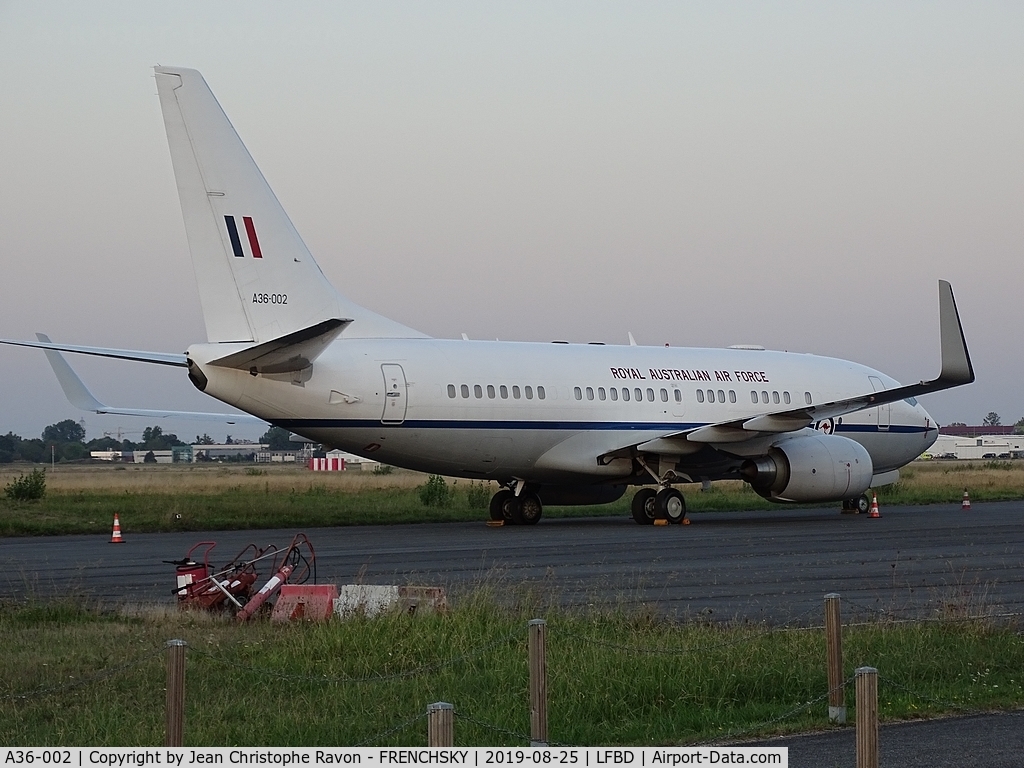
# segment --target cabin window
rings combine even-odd
[[[580,387],[575,387],[574,390],[574,396],[576,400],[581,400],[582,398],[582,391]]]
[[[791,404],[791,397],[789,392],[785,391],[784,393],[783,391],[783,400],[786,405]]]
[[[751,391],[751,395],[752,403],[757,404],[758,402],[758,393],[755,391]]]
[[[772,395],[772,400],[774,404],[779,404],[780,402],[780,396],[778,392],[773,390]]]
[[[769,401],[769,396],[767,391],[762,391],[761,394],[761,399],[762,403],[767,404]]]
[[[449,384],[447,387],[447,391],[449,398],[456,398],[456,388],[454,384]]]
[[[519,386],[515,385],[512,388],[512,394],[514,399],[520,399],[520,395],[521,395]]]
[[[668,402],[669,398],[668,395],[668,391],[664,388],[660,388],[660,397],[662,402]]]
[[[609,389],[610,397],[612,401],[618,401],[618,389],[613,387]]]
[[[474,385],[474,394],[475,398],[479,399],[483,397],[482,389],[481,385],[477,384],[479,385]]]
[[[635,401],[643,401],[643,391],[639,388],[634,388]]]
[[[524,389],[526,399],[533,399],[533,388],[530,386],[525,386]]]
[[[494,385],[487,385],[486,389],[487,393],[487,397],[490,399],[494,399],[496,395]]]
[[[718,402],[724,403],[725,401],[725,394],[723,390],[718,390],[717,395],[718,393]]]
[[[630,393],[629,389],[624,387],[623,389],[622,387],[622,400],[628,402],[630,399]]]
[[[696,393],[696,398],[698,403],[703,403],[705,398],[704,395],[704,391],[702,390],[697,390]]]
[[[653,388],[647,388],[646,390],[647,400],[651,402],[655,401],[655,396]]]
[[[538,399],[544,400],[546,396],[545,388],[542,386],[537,386],[537,393]]]
[[[606,391],[604,387],[599,387],[597,391],[598,398],[601,402],[606,400]]]
[[[594,400],[594,391],[593,387],[588,386],[586,389],[586,397],[588,401]]]
[[[680,390],[676,389],[674,391],[674,398],[676,403],[681,403],[682,401],[682,395]]]
[[[714,390],[708,390],[707,393],[707,399],[709,403],[714,403],[715,401],[715,394]]]
[[[500,397],[503,399],[508,399],[508,389],[506,385],[500,385],[499,390]]]
[[[464,384],[460,386],[460,389],[462,398],[469,398],[469,390],[468,385]]]
[[[804,396],[805,400],[805,403],[809,405],[812,404],[812,400],[811,393],[809,392],[805,392]]]
[[[729,402],[731,403],[735,403],[737,402],[737,398],[736,394],[734,390],[730,390],[729,393]]]

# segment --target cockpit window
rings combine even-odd
[[[905,402],[912,406],[916,406],[918,402],[915,397],[908,397],[910,398],[905,398]]]

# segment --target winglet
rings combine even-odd
[[[87,411],[99,412],[106,408],[89,390],[81,379],[73,370],[61,354],[55,349],[44,348],[44,353],[55,374],[62,389],[69,402],[77,408]],[[53,343],[46,334],[36,333],[37,340],[47,344]]]
[[[950,283],[940,279],[939,285],[940,338],[941,346],[941,370],[936,382],[943,384],[945,388],[971,383],[975,380],[975,376],[958,312]]]

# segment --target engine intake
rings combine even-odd
[[[773,445],[766,455],[749,459],[741,465],[740,474],[763,498],[775,501],[799,502],[837,501],[860,495],[869,488],[873,474],[873,466],[870,455],[862,445],[848,438],[834,435],[817,434],[791,437]]]

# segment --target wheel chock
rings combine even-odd
[[[658,518],[653,521],[654,526],[667,526],[670,522],[666,519],[662,518]]]
[[[486,524],[489,527],[504,527],[504,520],[488,520]]]

